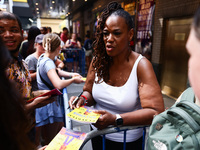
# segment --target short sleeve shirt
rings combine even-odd
[[[39,57],[37,65],[37,84],[39,89],[42,90],[50,90],[45,84],[40,77],[41,75],[42,77],[47,83],[53,87],[53,85],[47,75],[48,71],[52,69],[56,69],[56,67],[54,61],[49,58],[44,56],[44,54],[43,54]]]
[[[38,61],[36,57],[32,54],[28,56],[25,60],[25,61],[28,66],[29,71],[33,71],[36,72],[37,70],[37,61]],[[32,90],[34,91],[38,90],[37,83],[37,81],[35,80],[33,81],[32,82]]]
[[[64,42],[65,44],[68,39],[68,37],[63,33],[62,32],[60,37],[63,42]]]
[[[13,60],[9,65],[6,71],[6,72],[8,79],[12,80],[16,82],[16,87],[17,85],[16,89],[19,89],[19,91],[22,95],[23,97],[27,99],[31,98],[31,89],[32,91],[31,84],[31,80],[30,71],[29,73],[28,68],[24,60],[22,59],[20,60],[19,58],[18,60],[14,59]]]
[[[92,40],[88,39],[86,41],[85,39],[84,46],[83,47],[87,50],[92,50]]]

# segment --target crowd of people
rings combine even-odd
[[[31,149],[31,147],[37,146],[41,143],[38,142],[41,133],[45,145],[49,143],[58,132],[64,124],[58,125],[58,123],[63,122],[63,115],[59,104],[57,98],[51,98],[49,94],[49,96],[44,96],[36,98],[32,101],[26,102],[31,99],[49,91],[55,88],[60,89],[64,88],[72,83],[80,83],[84,82],[81,75],[77,73],[67,72],[60,69],[64,67],[64,63],[57,58],[57,57],[61,50],[61,41],[59,36],[53,33],[41,34],[40,30],[36,27],[32,27],[31,30],[39,31],[31,34],[30,35],[35,37],[32,46],[35,45],[36,51],[29,54],[25,52],[27,56],[25,60],[20,53],[20,47],[22,43],[23,39],[23,32],[21,23],[19,19],[16,15],[9,12],[4,11],[0,11],[0,37],[2,38],[1,45],[3,50],[9,52],[11,57],[4,62],[3,71],[6,76],[6,78],[15,83],[14,87],[9,89],[8,93],[13,92],[13,96],[17,96],[12,100],[18,102],[16,108],[21,107],[23,111],[19,110],[19,116],[25,114],[18,119],[23,122],[15,125],[17,121],[12,124],[12,118],[14,122],[15,115],[9,119],[10,124],[7,128],[5,124],[3,129],[6,129],[5,134],[10,130],[11,135],[6,136],[12,140],[10,142],[16,143],[16,147],[13,147],[13,149]],[[31,142],[26,142],[26,138],[21,144],[19,140],[22,138],[18,139],[18,132],[23,132],[19,135],[28,136]],[[48,110],[48,114],[40,112],[46,108]],[[12,137],[11,132],[16,132],[17,136]],[[65,80],[62,80],[58,77],[69,77]],[[47,82],[52,86],[51,88],[46,85]],[[44,79],[41,82],[40,73]],[[27,145],[32,144],[29,148],[25,147]],[[12,111],[16,113],[18,110],[10,110]],[[1,143],[2,146],[7,143]],[[5,84],[3,88],[7,87]],[[18,127],[19,124],[23,126]],[[2,59],[4,58],[2,54]],[[7,99],[9,96],[7,94]],[[19,129],[19,131],[14,131]],[[36,36],[37,33],[40,33]],[[7,53],[4,54],[7,56]],[[12,91],[15,89],[15,92]],[[23,99],[24,101],[19,100]]]
[[[66,66],[58,57],[62,48],[85,48],[87,61],[88,72],[86,81],[84,85],[82,94],[74,104],[73,102],[76,97],[72,96],[69,101],[69,105],[71,109],[78,108],[83,105],[93,106],[96,113],[100,113],[101,115],[97,122],[91,125],[91,130],[99,130],[109,127],[107,126],[151,125],[154,116],[159,114],[164,111],[164,103],[159,84],[157,80],[152,66],[149,60],[136,52],[132,51],[129,43],[133,38],[134,32],[132,19],[129,13],[124,10],[118,2],[111,2],[103,11],[98,21],[96,32],[96,38],[93,43],[87,33],[83,46],[77,38],[75,33],[69,38],[68,28],[64,28],[60,36],[52,32],[51,28],[41,27],[43,28],[32,27],[29,29],[27,41],[23,41],[23,30],[20,20],[15,14],[4,11],[0,11],[0,61],[1,65],[0,74],[1,83],[0,90],[2,98],[0,102],[1,111],[0,115],[1,129],[1,140],[0,144],[2,149],[16,150],[37,149],[38,146],[43,145],[40,149],[44,150],[46,145],[54,138],[64,124],[63,115],[58,99],[59,97],[44,96],[38,97],[37,96],[56,88],[60,90],[68,86],[73,83],[79,84],[84,82],[81,75],[77,71],[76,67],[73,72],[61,70]],[[186,47],[190,56],[189,63],[189,79],[197,98],[200,99],[200,86],[198,82],[200,79],[198,75],[200,68],[198,61],[200,56],[200,32],[200,8],[195,15],[190,34]],[[142,150],[142,129],[134,129],[127,132],[126,138],[127,144],[126,149],[129,150],[135,149]],[[106,135],[106,149],[123,149],[123,135],[121,132]],[[92,145],[94,150],[102,149],[102,137],[99,136],[92,139]],[[73,61],[76,61],[77,54],[75,50],[72,54]],[[34,97],[37,97],[32,102],[26,102]],[[66,79],[62,81],[60,77],[65,77]],[[43,138],[43,144],[39,139]]]
[[[80,37],[78,37],[76,33],[69,34],[69,31],[67,27],[63,27],[62,32],[58,33],[54,32],[53,33],[58,35],[60,37],[61,41],[61,46],[62,50],[58,57],[64,62],[64,67],[61,69],[64,69],[68,71],[76,72],[81,70],[81,67],[86,67],[86,70],[88,70],[90,62],[91,62],[92,58],[92,50],[93,50],[92,46],[92,42],[93,42],[90,37],[90,33],[91,32],[87,31],[84,42],[82,44],[82,41]],[[20,47],[20,53],[25,60],[27,56],[35,52],[35,41],[34,41],[37,35],[41,34],[46,35],[44,34],[52,33],[52,28],[50,27],[43,27],[39,28],[35,26],[31,26],[33,27],[30,27],[27,34],[28,34],[27,38],[26,40],[24,36],[24,39]],[[81,59],[85,59],[86,65],[80,67],[80,63]],[[84,51],[85,57],[79,56],[83,54],[84,53],[79,53],[79,51]]]

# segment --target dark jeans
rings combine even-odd
[[[123,144],[124,143],[111,141],[107,139],[105,141],[105,146],[106,150],[123,150]],[[139,138],[138,140],[131,142],[126,143],[126,150],[142,150],[142,143],[143,137]],[[101,150],[103,149],[102,138],[103,140],[102,136],[98,136],[92,139],[92,144],[93,150]]]

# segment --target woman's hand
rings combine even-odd
[[[37,108],[43,107],[44,106],[50,103],[51,103],[56,100],[56,97],[51,97],[51,95],[47,95],[49,96],[43,96],[35,98],[32,102],[26,104],[25,107],[26,112],[29,113],[33,111]]]
[[[72,104],[73,102],[77,97],[76,96],[72,96],[69,101],[68,104],[69,102],[70,109],[73,109],[78,108],[83,105],[85,104],[85,102],[84,98],[80,97],[78,99],[74,104]]]
[[[71,72],[70,74],[72,78],[75,77],[81,77],[82,79],[82,77],[79,73],[75,73]]]
[[[116,117],[115,115],[108,112],[104,110],[96,110],[93,112],[97,113],[101,114],[101,115],[97,121],[97,122],[93,124],[96,128],[101,129],[107,128],[109,125],[115,125],[115,121]]]
[[[73,78],[73,82],[78,84],[84,82],[86,81],[84,81],[82,76],[76,76],[74,77]]]

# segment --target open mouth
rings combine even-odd
[[[106,45],[106,50],[109,51],[113,50],[115,48],[111,45]]]
[[[5,42],[6,46],[13,46],[15,43],[15,41],[7,41]]]

